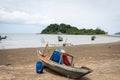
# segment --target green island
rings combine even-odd
[[[84,35],[91,35],[102,34],[106,34],[108,33],[103,30],[99,28],[93,29],[88,29],[82,28],[84,29],[79,29],[76,27],[62,23],[60,24],[51,24],[41,31],[41,34],[58,34],[56,33],[61,32],[63,34],[71,34],[75,35],[73,34],[77,35],[81,35],[79,34]]]

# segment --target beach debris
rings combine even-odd
[[[110,48],[111,48],[111,46],[107,47]]]
[[[9,66],[13,64],[5,64],[5,66]]]

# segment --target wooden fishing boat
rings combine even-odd
[[[63,75],[70,78],[76,78],[76,79],[81,77],[87,74],[92,72],[92,70],[86,67],[82,67],[78,68],[74,67],[72,61],[73,63],[73,56],[72,56],[68,54],[65,53],[61,56],[65,56],[63,55],[71,57],[71,62],[68,64],[61,64],[61,62],[60,64],[61,58],[59,62],[51,61],[53,60],[49,57],[45,55],[43,55],[40,51],[36,51],[38,52],[38,56],[40,60],[43,64],[44,66],[48,68],[61,74],[62,75]],[[65,57],[66,60],[65,60],[67,63],[67,58]]]

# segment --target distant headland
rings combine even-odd
[[[106,34],[108,33],[103,30],[99,28],[93,29],[88,29],[82,28],[84,29],[79,29],[76,27],[62,23],[60,24],[51,24],[41,31],[41,34],[58,34],[58,32],[61,32],[63,34],[69,34],[82,35],[89,35],[102,34]]]
[[[120,35],[120,32],[116,32],[118,33],[115,33],[115,35]]]

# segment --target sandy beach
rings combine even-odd
[[[65,47],[66,52],[73,55],[74,57],[74,66],[78,67],[82,66],[86,66],[92,69],[93,71],[93,72],[89,74],[78,80],[120,80],[120,42],[116,42],[112,43],[98,44],[93,44],[81,45],[71,46]],[[35,70],[35,66],[37,61],[39,61],[38,56],[37,58],[36,50],[39,49],[42,51],[45,48],[22,48],[20,49],[10,49],[0,50],[0,80],[75,80],[73,79],[69,79],[61,75],[46,68],[45,70],[44,68],[43,74],[37,74]],[[50,48],[50,52],[49,54],[50,56],[55,48]],[[61,47],[59,47],[55,49],[61,49]]]

